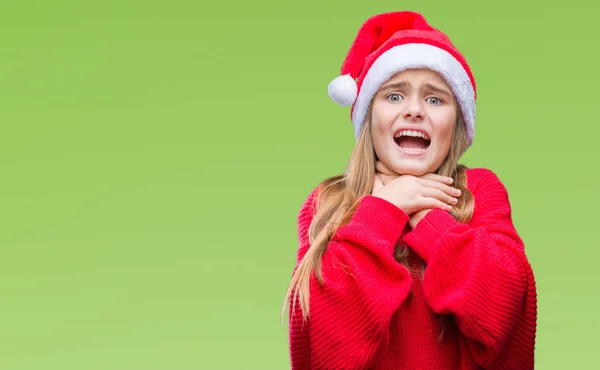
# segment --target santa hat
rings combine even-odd
[[[368,109],[373,97],[381,86],[398,72],[412,68],[427,68],[437,72],[442,76],[451,88],[462,111],[467,130],[468,144],[472,143],[474,138],[476,86],[472,73],[464,57],[452,44],[446,35],[429,25],[421,14],[409,11],[401,11],[381,14],[370,18],[362,25],[349,51],[341,69],[341,74],[328,85],[328,94],[336,103],[346,106],[352,105],[351,118],[357,140],[364,124]]]

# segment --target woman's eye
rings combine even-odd
[[[393,102],[397,102],[401,100],[403,98],[398,94],[390,94],[387,99]]]
[[[426,100],[431,104],[436,105],[438,105],[442,103],[441,99],[440,99],[436,97],[430,97]]]

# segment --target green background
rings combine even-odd
[[[92,370],[289,369],[286,328],[281,327],[279,312],[296,257],[296,213],[308,193],[320,180],[343,171],[354,143],[348,108],[338,106],[327,97],[326,86],[337,73],[361,22],[379,12],[407,9],[421,11],[434,26],[445,31],[468,58],[479,85],[477,137],[462,161],[468,166],[494,169],[509,190],[516,225],[525,243],[537,278],[539,298],[539,326],[536,357],[538,369],[588,368],[596,362],[600,312],[598,254],[598,93],[597,21],[592,2],[503,1],[499,2],[347,1],[217,1],[2,1],[0,13],[0,370]]]

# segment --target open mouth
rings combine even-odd
[[[403,150],[416,153],[425,151],[431,144],[431,140],[427,134],[423,132],[419,131],[409,130],[402,130],[397,132],[394,136],[394,140],[399,147]]]

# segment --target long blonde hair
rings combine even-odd
[[[371,194],[374,183],[373,179],[375,171],[375,152],[372,139],[371,120],[371,115],[369,110],[366,121],[349,160],[345,173],[328,178],[321,183],[316,202],[317,210],[308,231],[310,246],[300,263],[296,267],[287,291],[282,312],[282,321],[286,306],[291,302],[290,316],[294,314],[295,305],[298,301],[305,321],[309,316],[310,277],[314,273],[320,285],[324,283],[321,271],[321,261],[329,242],[339,227],[349,221],[358,204],[360,197]],[[467,223],[471,220],[474,207],[474,203],[472,195],[467,188],[466,167],[457,163],[459,159],[467,149],[467,133],[460,109],[456,103],[457,110],[457,119],[453,131],[453,139],[448,155],[438,170],[438,174],[454,178],[454,186],[462,191],[457,204],[452,208],[451,215],[460,222]],[[394,258],[405,266],[408,250],[404,248],[396,250]]]

